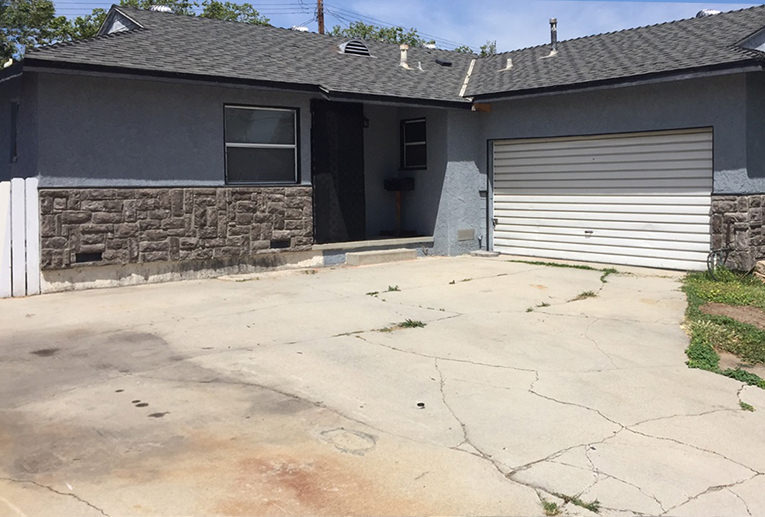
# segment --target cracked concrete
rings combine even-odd
[[[209,280],[50,295],[0,302],[0,515],[111,515],[426,515],[542,515],[541,501],[557,501],[567,515],[595,515],[559,496],[600,503],[600,515],[765,515],[765,392],[723,377],[684,367],[687,339],[681,327],[685,305],[676,274],[635,269],[600,280],[602,272],[509,262],[504,258],[432,258],[380,266],[258,275],[241,282]],[[405,319],[421,320],[425,328],[377,331]],[[570,301],[583,291],[598,292],[595,298]],[[741,411],[739,401],[754,405],[756,412]]]

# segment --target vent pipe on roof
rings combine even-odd
[[[158,5],[154,4],[156,5],[151,5],[149,9],[150,11],[159,12],[172,12],[172,8],[166,5]]]
[[[400,44],[400,66],[405,69],[410,70],[412,69],[408,64],[408,53],[409,45],[405,44]]]
[[[696,18],[701,18],[716,15],[721,13],[721,11],[713,9],[702,9],[696,14]]]
[[[551,53],[557,53],[558,42],[557,35],[557,19],[552,17],[549,21],[550,25],[551,37]]]

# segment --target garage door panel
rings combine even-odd
[[[671,249],[627,247],[617,246],[607,246],[596,244],[570,243],[549,241],[545,242],[526,240],[509,240],[504,243],[500,240],[495,241],[500,245],[515,246],[530,249],[579,252],[580,253],[598,253],[613,256],[617,260],[624,256],[634,256],[651,257],[692,261],[700,261],[700,254],[696,252]]]
[[[666,232],[616,229],[601,228],[593,230],[595,236],[606,237],[652,240],[656,239],[675,242],[682,241],[688,243],[694,243],[708,247],[710,242],[710,235],[702,233],[664,231]],[[498,237],[511,238],[516,234],[530,234],[571,236],[580,240],[585,236],[583,228],[552,226],[529,226],[512,224],[514,225],[503,225],[502,230],[494,232]]]
[[[630,144],[622,144],[605,148],[601,146],[596,147],[590,146],[586,147],[564,148],[544,147],[545,157],[591,157],[593,149],[601,149],[609,155],[623,156],[633,154],[669,154],[687,152],[701,152],[708,154],[709,150],[699,151],[698,142],[673,142],[664,141],[655,143],[648,143],[640,145]],[[498,149],[495,158],[499,160],[508,159],[538,158],[540,147],[525,150],[511,149]]]
[[[712,133],[708,130],[579,137],[494,142],[494,216],[497,221],[493,242],[497,251],[545,257],[697,269],[704,266],[709,247],[709,215],[712,185]]]
[[[711,202],[711,196],[707,195],[693,196],[662,196],[658,195],[654,196],[641,195],[637,196],[567,195],[545,196],[504,194],[496,194],[494,201],[495,205],[511,203],[545,203],[556,204],[560,203],[581,204],[600,204],[604,203],[634,205],[696,205],[709,207]]]
[[[705,261],[693,260],[683,260],[641,256],[637,255],[628,255],[620,256],[601,253],[579,252],[551,250],[544,250],[507,245],[503,247],[501,252],[506,254],[523,256],[581,261],[649,267],[685,270],[700,270],[706,267]]]
[[[540,220],[548,219],[567,220],[597,221],[605,217],[614,222],[655,222],[660,223],[666,221],[669,214],[616,212],[608,214],[592,212],[554,211],[505,210],[501,211],[495,211],[495,216],[506,222],[511,219],[520,218],[530,218]],[[672,221],[678,224],[707,224],[709,219],[708,215],[671,214]]]
[[[595,246],[612,246],[626,248],[637,247],[635,248],[704,252],[709,249],[709,239],[703,242],[672,240],[667,235],[660,239],[655,236],[649,239],[643,239],[637,238],[629,232],[624,232],[619,236],[608,236],[597,232],[583,239],[581,234],[563,234],[556,232],[543,233],[539,232],[502,231],[496,233],[496,241],[511,241],[519,245],[523,242],[532,241],[546,243],[556,243],[585,244]]]
[[[678,184],[677,179],[667,178],[660,179],[652,178],[650,182],[643,179],[628,179],[614,177],[606,180],[574,179],[572,174],[572,179],[560,180],[529,180],[510,178],[497,179],[495,183],[498,188],[516,189],[555,188],[564,190],[569,188],[584,189],[596,189],[601,187],[614,188],[645,188],[650,187],[659,189],[664,188],[676,188]],[[711,188],[712,184],[711,178],[706,178],[700,175],[692,178],[684,178],[682,185],[687,188]]]
[[[704,224],[698,224],[694,225],[670,223],[665,222],[655,223],[642,221],[638,222],[630,222],[603,220],[576,220],[572,219],[562,220],[548,219],[541,221],[539,219],[527,218],[516,218],[511,221],[505,220],[498,218],[498,225],[495,231],[499,231],[501,226],[510,225],[515,225],[538,226],[543,228],[550,227],[575,228],[583,230],[588,229],[610,229],[615,230],[622,229],[638,231],[658,232],[696,233],[709,234],[708,225]]]
[[[512,140],[512,148],[508,147],[498,150],[500,152],[509,152],[527,150],[549,149],[553,150],[562,149],[600,149],[628,145],[638,147],[642,145],[651,145],[659,143],[674,144],[694,142],[700,144],[711,143],[713,138],[712,132],[708,130],[689,130],[685,132],[673,132],[631,133],[612,135],[602,135],[567,137],[550,139],[538,138]]]
[[[655,179],[698,178],[707,179],[704,170],[700,169],[674,170],[636,170],[626,170],[618,172],[620,180],[630,179],[634,180]],[[609,181],[614,180],[614,171],[592,171],[578,172],[570,170],[563,170],[546,173],[543,181],[548,181],[557,182],[563,180],[569,180],[573,178],[578,180],[583,179],[605,181]],[[528,180],[539,181],[539,172],[516,172],[510,180],[503,178],[502,182]]]
[[[552,166],[593,165],[611,165],[615,167],[625,164],[635,164],[650,169],[658,168],[662,169],[672,164],[681,163],[695,163],[704,165],[713,159],[711,151],[687,151],[685,152],[661,153],[626,153],[614,155],[610,154],[554,157],[544,154],[535,158],[528,157],[522,158],[511,156],[507,158],[497,157],[497,164],[501,165],[505,162],[512,162],[513,167],[526,168],[531,168]]]
[[[551,184],[548,188],[505,188],[495,187],[495,193],[499,195],[515,194],[534,195],[546,194],[554,196],[575,194],[584,195],[606,195],[655,196],[671,194],[677,196],[700,196],[709,195],[712,186],[696,187],[692,189],[685,187],[666,187],[660,188],[648,186],[626,188],[610,187],[558,188]]]
[[[593,203],[588,204],[560,203],[522,203],[495,202],[495,213],[507,211],[555,212],[560,211],[566,212],[625,213],[700,215],[708,217],[709,213],[709,205],[654,205],[648,204],[638,205]]]

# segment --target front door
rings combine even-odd
[[[311,140],[314,228],[314,239],[316,243],[344,242],[365,239],[365,202],[363,148],[363,108],[361,104],[316,100],[312,102],[312,125]]]

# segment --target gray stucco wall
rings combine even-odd
[[[486,139],[563,136],[705,127],[714,127],[714,193],[735,193],[763,191],[765,180],[753,177],[747,170],[747,129],[759,124],[752,121],[748,124],[747,77],[743,74],[702,79],[692,79],[675,82],[607,89],[586,92],[545,96],[492,103],[492,111],[486,119],[485,132]]]
[[[235,104],[290,107],[299,109],[301,183],[310,183],[310,96],[306,94],[212,85],[51,73],[37,73],[39,84],[39,160],[36,167],[42,186],[176,186],[224,185],[224,159],[223,104]]]
[[[747,81],[747,175],[753,185],[752,191],[759,193],[765,193],[765,150],[765,72],[748,74]]]

